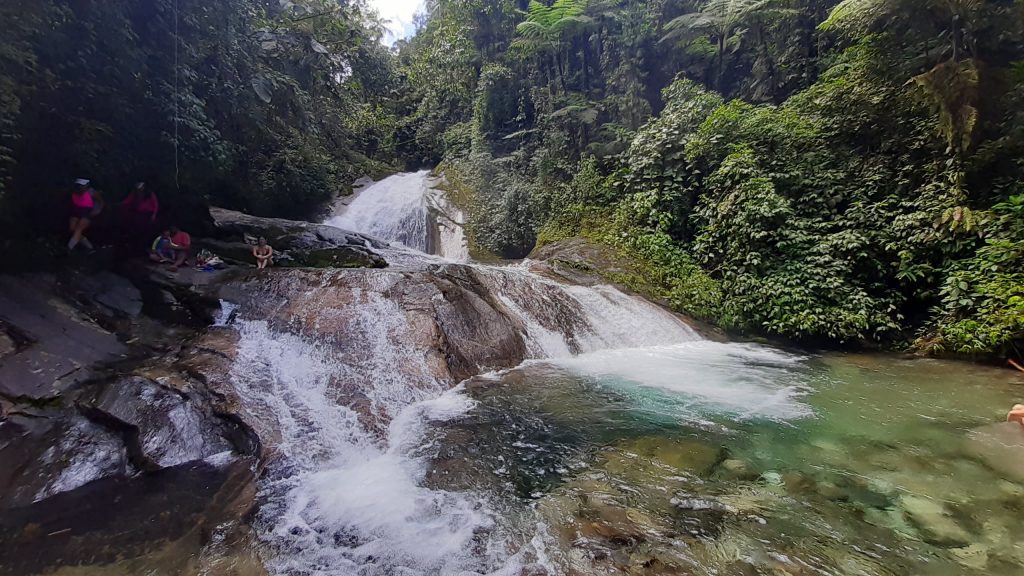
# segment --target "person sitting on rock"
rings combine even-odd
[[[171,245],[170,246],[174,253],[174,260],[172,268],[176,270],[183,265],[188,257],[191,246],[191,239],[189,234],[181,230],[176,226],[171,226],[169,230],[171,235]]]
[[[1007,417],[1007,422],[1016,422],[1022,426],[1024,426],[1024,404],[1018,404],[1013,406]]]
[[[150,247],[149,256],[154,262],[163,263],[169,263],[174,261],[175,255],[174,251],[171,247],[171,233],[169,229],[165,229],[153,242]]]
[[[259,269],[264,269],[269,265],[273,265],[273,250],[271,246],[267,244],[266,238],[260,237],[256,246],[254,246],[252,251],[253,255],[256,259],[256,267]]]

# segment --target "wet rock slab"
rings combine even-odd
[[[88,378],[92,367],[99,363],[119,359],[128,351],[113,332],[109,332],[58,295],[57,280],[53,275],[0,276],[0,318],[3,328],[6,353],[0,357],[0,396],[31,401],[44,401],[60,395],[69,387]],[[117,300],[118,296],[111,296],[111,303]],[[122,300],[117,305],[130,305]]]
[[[135,558],[136,569],[120,573],[186,574],[196,572],[189,567],[211,531],[219,524],[243,516],[251,505],[254,494],[252,469],[243,459],[218,462],[196,462],[136,477],[112,476],[22,507],[4,510],[0,518],[0,543],[5,549],[0,557],[0,576],[18,576],[48,572],[58,567],[101,566]],[[161,558],[158,566],[148,566],[147,555],[156,554],[171,545],[178,551],[169,559]]]

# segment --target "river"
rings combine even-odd
[[[328,223],[394,241],[387,258],[399,271],[460,263],[471,268],[526,330],[527,360],[517,368],[481,374],[457,384],[439,379],[423,352],[401,345],[412,328],[395,303],[382,295],[393,286],[395,272],[365,272],[366,289],[348,305],[348,331],[358,333],[359,349],[344,351],[300,333],[279,330],[263,318],[242,315],[232,324],[242,336],[231,378],[244,402],[277,430],[276,457],[260,484],[257,546],[271,574],[292,575],[784,574],[920,575],[1024,573],[1024,470],[1020,431],[995,425],[1022,395],[1022,379],[1013,372],[954,362],[858,354],[811,354],[746,343],[706,341],[676,315],[608,286],[566,286],[532,273],[527,262],[498,266],[469,263],[459,214],[434,188],[424,172],[394,176],[370,186]],[[361,413],[339,402],[338,378],[353,382],[366,408]]]

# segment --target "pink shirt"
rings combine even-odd
[[[130,207],[135,211],[139,213],[156,215],[159,209],[159,203],[156,195],[152,194],[147,198],[143,198],[133,190],[125,199],[122,203],[123,206]]]
[[[82,191],[77,191],[72,192],[72,202],[74,206],[81,208],[94,208],[94,201],[91,190],[87,189]]]
[[[180,231],[172,236],[171,240],[172,244],[174,244],[176,248],[183,249],[190,247],[191,241],[190,235],[184,231]]]

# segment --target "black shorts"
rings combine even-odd
[[[72,208],[71,217],[79,219],[90,219],[92,215],[93,207],[83,207],[73,206]]]

